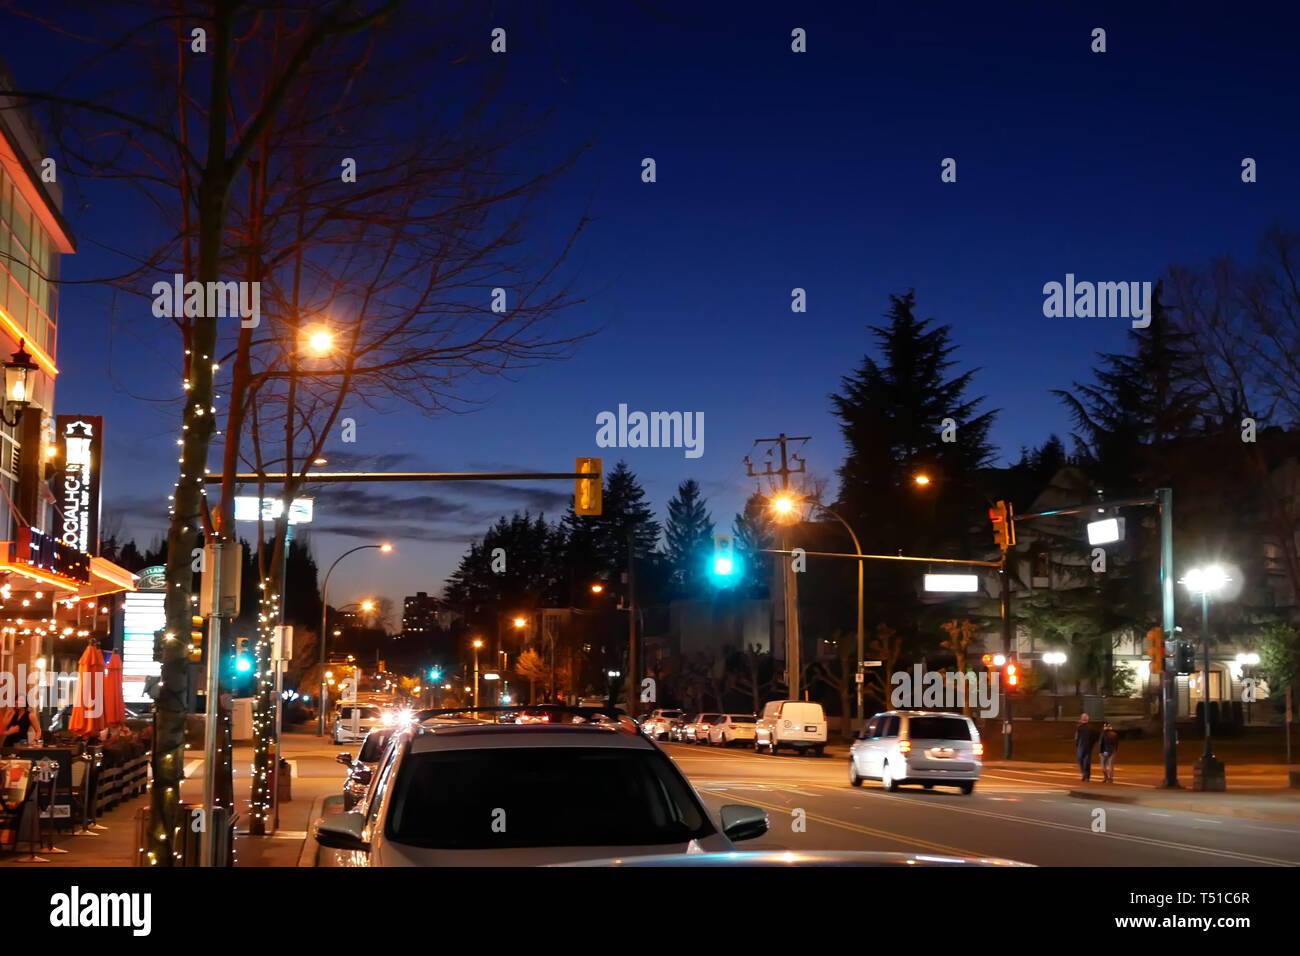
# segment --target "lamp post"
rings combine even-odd
[[[1060,716],[1059,691],[1058,687],[1059,669],[1060,665],[1066,662],[1066,655],[1062,652],[1047,652],[1042,655],[1043,662],[1052,666],[1053,670],[1053,689],[1055,717],[1059,720]]]
[[[1210,659],[1208,617],[1208,602],[1210,594],[1219,592],[1230,580],[1225,571],[1215,564],[1204,568],[1194,568],[1187,573],[1183,581],[1191,593],[1200,595],[1202,606],[1202,632],[1204,661],[1202,679],[1202,703],[1204,715],[1204,751],[1194,766],[1193,789],[1204,791],[1226,791],[1226,777],[1224,764],[1213,755],[1212,746],[1209,692]]]
[[[322,613],[320,633],[320,651],[319,660],[321,671],[320,696],[318,702],[318,736],[324,736],[326,692],[325,668],[327,659],[326,652],[328,640],[328,627],[327,623],[328,607],[328,584],[333,571],[342,560],[349,555],[362,550],[377,549],[384,553],[389,553],[393,550],[391,544],[385,543],[358,546],[343,553],[332,563],[325,576],[322,587]]]
[[[816,508],[837,520],[845,528],[852,540],[856,553],[859,557],[857,564],[857,615],[856,622],[857,644],[857,653],[855,669],[855,681],[860,673],[865,654],[864,645],[864,568],[865,562],[860,558],[863,554],[859,539],[847,521],[838,513],[818,501],[813,500],[809,502]],[[794,500],[788,496],[778,496],[772,503],[778,514],[787,515],[794,511]],[[864,683],[858,679],[857,684],[857,721],[861,722],[863,717],[864,697]]]
[[[484,642],[480,639],[473,640],[474,656],[473,702],[473,705],[476,710],[479,706],[479,657],[478,652],[482,647]]]

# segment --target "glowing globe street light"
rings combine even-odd
[[[1204,663],[1202,678],[1202,705],[1204,716],[1204,751],[1194,766],[1193,789],[1204,791],[1226,791],[1226,775],[1224,763],[1217,759],[1212,752],[1211,723],[1209,692],[1210,659],[1208,617],[1208,602],[1210,594],[1219,592],[1232,580],[1220,565],[1211,565],[1203,568],[1194,568],[1188,571],[1182,581],[1191,593],[1200,595],[1202,606],[1202,628]]]

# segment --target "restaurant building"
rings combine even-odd
[[[0,361],[4,361],[5,389],[0,415],[0,673],[59,671],[93,637],[105,652],[121,645],[112,622],[121,620],[121,593],[134,590],[134,575],[97,555],[103,420],[97,416],[54,415],[58,334],[58,277],[61,257],[76,252],[74,239],[62,212],[62,192],[51,168],[44,136],[25,108],[7,94],[17,87],[6,66],[0,61]]]

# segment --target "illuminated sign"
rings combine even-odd
[[[312,522],[314,498],[294,498],[289,513],[289,524],[293,525]],[[235,521],[255,521],[259,519],[257,496],[235,496]],[[274,521],[282,515],[284,510],[283,499],[261,499],[261,519],[265,521]]]
[[[90,582],[90,559],[89,555],[50,536],[29,527],[21,527],[15,530],[15,540],[10,543],[9,564],[31,568],[35,577],[41,572],[82,584]],[[61,583],[51,579],[51,583]]]
[[[125,702],[144,702],[151,699],[145,690],[148,679],[161,674],[161,663],[155,659],[155,632],[166,628],[165,591],[127,593],[124,597],[122,662],[123,666],[123,694]]]
[[[61,415],[56,418],[57,435],[61,446],[63,465],[56,496],[56,506],[61,514],[58,537],[62,543],[87,554],[98,554],[98,542],[101,491],[102,417]]]
[[[165,566],[158,565],[145,568],[137,574],[136,585],[138,590],[165,590]]]

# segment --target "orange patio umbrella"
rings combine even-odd
[[[78,676],[76,696],[69,724],[69,730],[78,736],[90,737],[107,727],[105,708],[105,667],[103,655],[96,644],[92,643],[87,646],[78,663]]]
[[[123,686],[123,665],[120,653],[113,653],[108,664],[104,687],[104,714],[106,722],[110,727],[124,724],[126,719]]]

